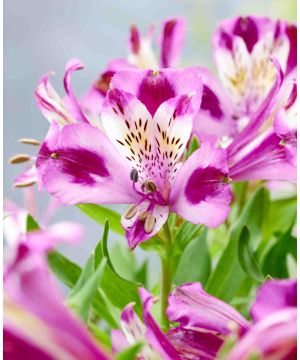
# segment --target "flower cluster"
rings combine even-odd
[[[39,146],[38,155],[19,154],[9,159],[11,163],[34,162],[14,182],[15,187],[27,187],[36,184],[53,196],[53,203],[38,226],[31,200],[28,215],[9,202],[6,209],[10,214],[7,232],[9,256],[6,261],[4,282],[5,294],[5,353],[8,359],[135,359],[144,360],[167,359],[293,359],[296,355],[296,281],[288,278],[287,255],[294,255],[293,243],[294,197],[288,198],[288,208],[283,208],[269,199],[264,184],[269,181],[296,181],[296,150],[297,141],[296,118],[296,26],[283,21],[250,16],[225,20],[219,24],[213,36],[213,55],[220,80],[209,70],[197,64],[189,68],[179,67],[186,23],[180,17],[164,21],[158,43],[160,55],[158,60],[153,50],[154,28],[150,28],[145,38],[134,25],[130,31],[128,58],[111,61],[83,97],[77,98],[72,90],[71,79],[73,73],[84,68],[80,60],[72,59],[67,63],[63,83],[66,94],[62,99],[53,88],[47,74],[41,78],[35,91],[38,107],[50,123],[49,131],[42,142],[29,138],[21,139],[22,143]],[[62,223],[46,227],[50,213],[60,204],[77,205],[92,218],[105,225],[103,238],[82,270],[54,249],[60,240],[73,241],[82,237],[82,229],[77,223]],[[139,270],[133,271],[132,279],[125,279],[112,264],[107,246],[107,228],[125,235],[131,252],[139,245],[147,250],[155,250],[162,260],[162,281],[153,292],[159,295],[158,300],[147,290],[147,282]],[[72,289],[65,305],[48,269],[47,257],[52,270],[57,277]],[[214,243],[223,243],[212,265],[208,231]],[[122,216],[102,206],[112,204],[125,204],[129,206]],[[201,274],[199,263],[203,258],[205,253],[211,275]],[[200,235],[199,261],[194,258],[191,250]],[[272,256],[280,258],[281,273],[272,267]],[[177,276],[185,261],[190,262],[186,276]],[[150,311],[157,301],[161,312],[161,320]],[[216,291],[216,280],[224,284],[224,293]],[[238,310],[234,306],[239,297],[246,299]],[[281,227],[267,228],[277,217]],[[282,279],[264,281],[267,275]],[[284,250],[284,260],[277,254]],[[250,319],[247,314],[251,302]],[[107,335],[111,328],[111,340]]]

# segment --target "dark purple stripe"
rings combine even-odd
[[[219,100],[217,96],[214,93],[208,86],[204,85],[203,88],[203,93],[202,98],[201,109],[209,111],[212,117],[216,119],[220,119],[223,115],[223,113],[221,109]]]
[[[158,75],[154,75],[152,71],[150,70],[141,83],[139,88],[138,95],[138,99],[145,105],[153,117],[158,107],[164,102],[171,98],[176,96],[173,88],[167,78],[163,73],[159,73]]]
[[[192,204],[197,204],[204,200],[208,197],[212,197],[217,195],[223,190],[224,186],[222,179],[225,175],[219,169],[209,166],[205,168],[199,168],[194,171],[190,177],[185,188],[185,195],[188,201]]]
[[[233,32],[233,34],[241,37],[244,41],[246,45],[249,52],[251,53],[254,46],[258,41],[259,37],[258,31],[257,27],[255,23],[251,18],[252,17],[239,17],[236,22]]]

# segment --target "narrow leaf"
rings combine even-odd
[[[38,224],[34,218],[29,214],[27,215],[26,224],[26,231],[28,232],[40,230],[40,228]]]
[[[104,226],[106,219],[109,221],[110,230],[115,232],[121,235],[124,235],[124,230],[121,225],[121,215],[114,211],[105,207],[93,204],[80,204],[76,206],[84,213],[89,217],[98,223]]]
[[[250,244],[250,233],[247,227],[248,226],[244,226],[241,231],[238,243],[238,256],[241,266],[245,273],[253,279],[259,282],[263,282],[264,278],[258,264],[253,251]]]

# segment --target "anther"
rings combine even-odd
[[[142,185],[142,189],[145,190],[147,190],[149,192],[155,192],[157,189],[156,184],[149,180],[146,180]]]
[[[12,164],[17,164],[29,161],[32,158],[29,155],[25,154],[19,154],[15,155],[8,160],[9,163]]]
[[[233,180],[230,178],[226,176],[223,176],[222,178],[222,182],[226,184],[231,183]]]
[[[29,138],[22,138],[18,140],[20,141],[18,142],[25,144],[38,146],[42,143],[40,141],[35,139]]]
[[[143,212],[139,214],[138,218],[139,220],[144,222],[149,214],[149,212],[147,211],[143,211]]]
[[[152,232],[155,226],[156,220],[154,216],[150,214],[148,214],[148,216],[146,218],[144,225],[144,229],[147,234],[148,232],[148,234]]]
[[[285,146],[286,144],[286,142],[283,138],[279,143],[280,146]]]
[[[52,154],[50,155],[52,159],[58,159],[59,155],[59,153],[57,152],[52,152],[54,153],[50,153]]]
[[[153,70],[152,75],[154,76],[158,76],[160,73],[158,69],[154,69],[156,70]]]
[[[137,213],[138,208],[137,207],[136,205],[132,205],[125,211],[124,216],[124,218],[128,220],[132,219]]]
[[[28,181],[19,182],[14,184],[14,187],[20,188],[27,187],[34,185],[37,182],[33,180],[26,180]]]
[[[132,169],[130,172],[130,176],[131,182],[132,180],[135,184],[138,180],[138,173],[137,169],[133,168]]]

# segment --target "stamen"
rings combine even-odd
[[[144,191],[144,189],[148,191],[149,192],[155,192],[157,189],[156,184],[149,180],[147,180],[142,184],[142,188]]]
[[[149,214],[149,212],[148,211],[144,211],[141,213],[140,214],[138,217],[138,220],[143,221],[145,221],[147,217]]]
[[[25,154],[16,154],[7,161],[11,164],[17,164],[29,161],[32,158],[29,155]]]
[[[125,212],[124,214],[124,218],[128,220],[132,219],[137,213],[138,209],[139,208],[135,205],[131,205]]]
[[[223,183],[227,184],[232,182],[233,180],[230,178],[226,176],[223,176],[221,180]]]
[[[152,75],[154,76],[158,76],[160,73],[158,69],[154,69],[156,70],[153,70]]]
[[[144,225],[144,229],[147,234],[148,232],[148,234],[152,232],[155,226],[156,220],[154,216],[150,214],[148,214],[148,216],[146,218]]]
[[[286,142],[283,138],[279,143],[280,146],[285,146],[286,144]]]
[[[27,187],[34,185],[37,182],[33,180],[28,180],[26,181],[25,181],[14,184],[14,187],[20,188]]]
[[[59,155],[59,153],[58,152],[55,152],[51,153],[51,158],[54,159],[58,159]]]
[[[137,169],[133,168],[132,169],[130,172],[130,176],[131,182],[132,180],[135,184],[138,180],[138,173]]]
[[[35,139],[29,138],[22,138],[18,140],[20,141],[18,142],[25,144],[37,146],[38,146],[42,143],[40,141]]]

